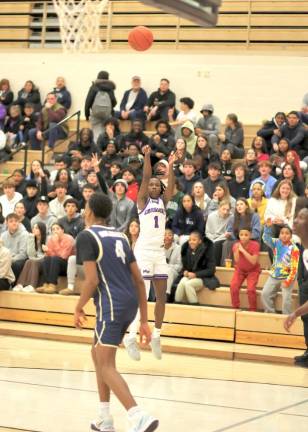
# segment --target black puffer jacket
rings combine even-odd
[[[100,91],[104,91],[108,93],[110,97],[112,107],[114,108],[116,106],[117,102],[114,93],[115,88],[116,90],[116,84],[108,79],[102,79],[101,76],[108,76],[105,74],[101,75],[99,72],[97,80],[92,83],[92,85],[89,90],[86,98],[85,107],[85,116],[87,120],[89,119],[90,115],[90,111],[94,102],[96,94]]]

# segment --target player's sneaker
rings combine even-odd
[[[132,425],[130,429],[129,428],[129,432],[152,432],[156,430],[159,424],[159,420],[154,417],[146,413],[144,413],[140,416],[136,416],[136,420],[132,420]]]
[[[112,416],[107,416],[109,417],[103,417],[105,418],[100,417],[96,420],[91,422],[90,430],[92,431],[101,432],[115,432],[115,429],[113,425],[113,420]]]
[[[160,337],[154,337],[152,336],[150,344],[152,352],[155,358],[159,360],[162,358],[162,354],[161,347]]]
[[[131,337],[128,335],[126,335],[123,340],[124,345],[130,358],[136,361],[140,361],[141,358],[139,349],[137,343],[136,339],[135,337]]]

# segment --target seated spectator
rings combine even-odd
[[[85,228],[84,221],[82,217],[78,212],[79,208],[77,199],[72,198],[68,198],[64,203],[64,207],[66,215],[58,220],[58,221],[63,227],[65,233],[71,235],[75,239],[79,233]]]
[[[138,178],[142,175],[142,168],[144,161],[144,157],[139,153],[139,149],[137,145],[135,144],[130,144],[128,147],[128,155],[123,161],[123,167],[126,168],[128,167],[134,169]]]
[[[204,233],[204,219],[202,211],[196,205],[192,196],[186,193],[183,198],[180,206],[174,216],[172,223],[172,230],[176,236],[176,239],[180,245],[186,242],[191,232],[195,231],[199,231],[202,237]]]
[[[27,183],[24,171],[22,170],[24,169],[16,169],[13,171],[12,178],[12,179],[15,185],[15,191],[20,193],[21,195],[25,195],[25,192]]]
[[[37,206],[37,202],[40,195],[39,187],[38,186],[35,180],[28,180],[26,184],[26,190],[24,196],[24,198],[20,201],[24,204],[26,211],[25,216],[30,220],[38,213]]]
[[[35,112],[39,112],[41,109],[41,99],[39,90],[31,80],[27,80],[24,85],[24,86],[18,93],[17,99],[15,103],[20,106],[20,107],[23,113],[24,111],[25,106],[27,103],[31,103],[33,107]]]
[[[174,296],[172,288],[175,282],[179,276],[182,269],[181,251],[181,247],[174,241],[174,234],[172,230],[167,228],[165,231],[164,242],[164,249],[166,257],[168,278],[167,281],[167,288],[166,292],[168,301],[172,300]]]
[[[183,164],[183,175],[179,178],[179,182],[181,186],[181,190],[186,194],[191,194],[192,190],[192,188],[195,182],[200,180],[201,179],[200,175],[196,174],[195,171],[195,165],[193,160],[191,160],[187,159]]]
[[[92,84],[88,92],[85,103],[85,116],[87,121],[90,120],[91,126],[94,136],[94,142],[97,143],[99,135],[103,133],[103,123],[113,115],[113,110],[117,103],[114,93],[116,86],[114,82],[109,80],[109,73],[105,71],[100,71],[97,76],[97,78]]]
[[[72,196],[67,194],[67,184],[63,183],[59,181],[56,181],[54,186],[56,194],[56,198],[50,201],[49,205],[49,209],[52,214],[58,219],[64,217],[65,215],[64,203],[65,203],[67,199],[72,198]]]
[[[221,122],[219,118],[213,114],[214,108],[212,104],[205,104],[201,110],[202,117],[198,120],[195,131],[197,135],[201,134],[205,136],[209,142],[209,146],[212,151],[217,152],[218,142],[218,137],[221,127]]]
[[[76,175],[74,181],[77,185],[80,191],[83,187],[87,182],[87,178],[88,174],[92,169],[92,156],[88,155],[90,156],[85,156],[81,161],[81,168],[77,174]]]
[[[285,124],[286,120],[286,118],[285,113],[281,112],[277,112],[274,117],[270,121],[266,121],[263,125],[262,128],[257,131],[257,135],[265,139],[267,148],[267,152],[265,153],[272,154],[273,152],[278,150],[273,149],[272,144],[272,139],[273,135],[275,135],[279,136],[280,131],[280,127]]]
[[[247,293],[250,311],[257,311],[257,301],[256,288],[261,270],[259,262],[260,244],[256,241],[252,240],[252,232],[250,226],[240,228],[239,233],[239,240],[233,246],[233,254],[235,265],[235,267],[230,285],[230,289],[232,305],[234,309],[240,309],[240,289],[245,279],[247,279]]]
[[[222,253],[222,248],[223,244],[226,239],[226,234],[227,226],[231,217],[231,207],[229,201],[220,201],[218,209],[212,212],[208,217],[206,223],[206,237],[212,241],[214,246],[214,250],[215,260],[216,266],[220,266]]]
[[[43,144],[45,139],[48,139],[48,145],[50,149],[53,149],[55,144],[57,140],[66,138],[68,134],[68,124],[64,123],[57,127],[57,123],[61,121],[65,118],[67,112],[65,108],[57,102],[56,94],[50,93],[47,96],[47,100],[45,104],[40,113],[38,120],[36,124],[36,128],[30,129],[29,134],[29,138],[30,146],[32,150],[40,150]]]
[[[283,164],[285,161],[287,153],[290,149],[290,144],[288,140],[288,139],[284,138],[280,139],[279,143],[274,146],[278,150],[273,153],[272,154],[270,159],[272,163],[272,165],[273,173],[278,176],[281,174]]]
[[[282,180],[272,194],[272,196],[269,200],[266,208],[264,217],[266,222],[269,218],[274,226],[287,225],[291,228],[293,227],[293,222],[295,210],[296,200],[296,196],[293,190],[292,183],[288,180]],[[274,236],[276,236],[276,232],[274,232]]]
[[[15,183],[10,178],[9,180],[5,180],[2,187],[3,189],[4,194],[0,196],[0,202],[2,209],[2,213],[5,218],[9,214],[13,213],[16,203],[20,201],[23,197],[20,193],[15,191]]]
[[[156,123],[155,128],[156,128],[156,132],[151,138],[149,142],[151,149],[151,158],[152,164],[156,164],[157,160],[162,159],[168,157],[172,150],[174,150],[175,143],[175,139],[170,127],[169,123],[163,120],[161,120]]]
[[[8,79],[2,79],[0,82],[0,104],[6,107],[7,108],[10,106],[13,101],[14,96],[12,90],[11,92],[10,83]]]
[[[300,120],[300,114],[296,111],[290,111],[287,117],[287,122],[280,127],[279,132],[272,137],[272,145],[277,144],[281,138],[287,138],[290,143],[291,149],[296,151],[299,155],[301,159],[308,156],[308,151],[305,139],[305,130],[301,121]]]
[[[253,139],[251,147],[254,149],[257,157],[257,161],[259,162],[265,160],[269,160],[269,155],[267,152],[267,147],[265,139],[259,136],[257,136]]]
[[[252,211],[253,211],[259,214],[261,226],[263,227],[265,222],[264,217],[268,202],[268,200],[265,196],[264,192],[265,188],[265,184],[261,181],[257,181],[251,185],[251,197],[247,199],[248,204]]]
[[[28,235],[27,244],[27,255],[29,259],[26,261],[21,273],[20,274],[16,285],[13,289],[13,291],[34,292],[39,284],[39,280],[42,268],[42,263],[44,256],[43,245],[46,245],[46,240],[47,236],[46,229],[46,224],[39,222],[33,226],[32,233]]]
[[[296,174],[298,180],[301,181],[303,180],[303,171],[306,171],[307,167],[307,165],[304,161],[300,161],[298,154],[293,150],[289,150],[286,155],[285,162],[290,164],[295,168]]]
[[[205,192],[204,186],[202,182],[200,181],[196,181],[193,185],[191,193],[194,199],[195,203],[202,212],[205,220],[208,214],[208,207],[211,200],[207,194]]]
[[[31,165],[30,173],[27,177],[27,180],[34,180],[37,184],[39,186],[40,192],[43,195],[47,195],[47,188],[49,180],[48,181],[47,175],[48,171],[43,169],[42,162],[39,160],[32,160]]]
[[[236,199],[241,198],[241,197],[248,198],[249,194],[250,182],[246,176],[246,171],[245,164],[241,162],[237,162],[233,167],[234,177],[233,179],[229,181],[228,185],[231,196]]]
[[[34,106],[30,103],[26,103],[23,110],[24,114],[22,120],[20,124],[18,133],[17,138],[17,143],[20,144],[26,144],[29,140],[29,131],[34,128],[35,128],[37,119],[37,115],[34,111]]]
[[[90,156],[94,153],[100,153],[98,146],[94,142],[93,133],[90,128],[82,128],[79,137],[79,141],[72,143],[70,143],[68,149],[67,153],[70,158],[74,157],[78,157],[81,159],[86,155]]]
[[[79,199],[81,198],[81,194],[77,185],[72,179],[70,171],[68,168],[61,168],[63,169],[59,169],[55,178],[55,181],[54,186],[58,182],[65,184],[67,188],[67,194],[78,200]]]
[[[0,237],[1,235],[6,229],[5,219],[2,212],[2,206],[0,203]]]
[[[215,190],[217,185],[220,183],[225,183],[224,179],[221,175],[221,169],[220,164],[216,163],[217,162],[213,162],[209,164],[208,169],[208,176],[203,182],[204,187],[205,191],[207,194],[211,199],[213,198],[213,194]]]
[[[221,174],[227,183],[228,182],[232,179],[232,159],[230,150],[226,148],[221,153],[220,157],[221,173]]]
[[[249,182],[250,182],[255,178],[259,176],[258,169],[257,155],[254,149],[251,148],[246,151],[245,162],[245,166],[247,173],[247,178]]]
[[[232,213],[234,212],[236,200],[230,194],[229,188],[228,187],[226,183],[218,183],[215,189],[215,191],[212,198],[208,204],[207,213],[209,215],[213,212],[217,210],[218,210],[219,206],[222,201],[230,203],[231,214]]]
[[[125,168],[122,172],[122,179],[126,181],[127,186],[126,197],[136,203],[139,189],[139,185],[136,179],[136,175],[133,169],[129,168]]]
[[[131,82],[131,89],[127,90],[124,94],[120,106],[120,111],[115,113],[117,117],[123,120],[130,120],[132,121],[137,119],[144,121],[146,117],[144,109],[147,103],[147,95],[145,91],[141,86],[141,78],[138,76],[133,76]]]
[[[138,219],[137,218],[133,218],[129,223],[125,233],[129,241],[131,247],[133,251],[137,240],[139,236],[140,230],[140,224]]]
[[[232,254],[232,247],[234,243],[239,237],[239,233],[240,229],[245,228],[251,228],[251,239],[260,242],[261,240],[261,230],[260,217],[256,212],[252,212],[249,206],[248,202],[245,198],[241,198],[236,201],[235,211],[228,223],[226,233],[226,240],[223,245],[222,254],[221,265],[224,266],[226,259],[230,259]]]
[[[86,183],[83,187],[81,192],[82,194],[82,198],[79,202],[79,208],[83,211],[85,208],[86,204],[89,200],[91,196],[95,193],[95,189],[94,186],[88,183]]]
[[[299,250],[295,243],[292,240],[292,229],[288,226],[282,226],[279,231],[279,238],[272,238],[272,229],[271,231],[272,222],[270,218],[266,223],[263,236],[263,240],[268,247],[273,250],[273,263],[271,267],[270,274],[264,285],[262,292],[262,302],[264,307],[264,311],[270,313],[275,313],[275,305],[274,301],[279,289],[282,288],[282,313],[289,315],[292,311],[292,291],[296,282],[296,279],[300,255]]]
[[[33,227],[36,223],[41,222],[45,224],[47,229],[47,233],[48,235],[51,231],[51,227],[57,220],[56,216],[51,213],[49,207],[49,200],[47,196],[40,196],[37,201],[37,208],[38,212],[36,216],[34,216],[31,220],[31,225],[32,229]]]
[[[100,165],[103,170],[108,170],[113,162],[119,161],[121,159],[119,155],[118,156],[117,148],[116,144],[114,142],[110,141],[107,145],[106,150],[102,156]]]
[[[20,107],[17,105],[11,105],[8,111],[8,115],[5,120],[3,130],[7,137],[7,145],[11,148],[13,149],[17,147],[17,144],[19,140],[18,135],[20,127],[23,121],[23,117],[22,116]]]
[[[197,136],[196,136],[194,131],[194,127],[191,121],[187,121],[182,125],[181,130],[181,135],[180,137],[184,139],[186,143],[186,148],[188,152],[192,155],[194,153],[196,146],[197,140]]]
[[[8,248],[3,246],[3,241],[0,237],[0,291],[7,290],[9,290],[12,284],[15,280],[15,276],[12,270],[12,259],[11,254]]]
[[[182,201],[184,194],[181,189],[181,186],[179,182],[179,180],[176,176],[175,181],[173,195],[166,205],[166,214],[167,218],[166,227],[171,228],[173,219],[175,215],[175,214],[179,207]]]
[[[117,179],[121,178],[121,176],[122,166],[120,162],[113,162],[110,167],[109,171],[106,174],[106,180],[108,187],[111,187]]]
[[[281,175],[276,182],[273,187],[273,191],[275,191],[277,187],[280,183],[282,180],[286,180],[291,181],[294,192],[297,196],[301,196],[304,195],[305,185],[303,181],[298,179],[296,169],[294,165],[290,163],[285,163],[282,169],[282,171]]]
[[[143,147],[149,143],[149,139],[145,133],[143,131],[143,125],[142,121],[138,120],[136,120],[132,122],[132,127],[130,132],[122,137],[120,144],[120,154],[123,158],[128,156],[128,146],[132,143],[136,144],[138,147],[140,152],[142,148]]]
[[[205,178],[208,176],[208,167],[211,162],[215,162],[220,163],[220,161],[219,154],[209,146],[208,139],[206,135],[200,134],[197,136],[197,140],[195,149],[194,153],[194,157],[199,156],[201,156],[203,161],[202,168],[202,177]]]
[[[54,93],[55,94],[57,98],[57,102],[61,105],[68,111],[71,107],[72,100],[71,99],[71,94],[67,89],[65,79],[64,77],[57,77],[56,82],[56,87],[54,87],[52,93]]]
[[[175,150],[177,154],[177,158],[174,164],[174,171],[176,176],[180,176],[183,172],[183,163],[188,159],[192,160],[192,155],[187,151],[186,140],[182,138],[178,138],[175,145]]]
[[[18,216],[20,224],[23,225],[26,230],[26,231],[31,232],[31,226],[30,219],[25,215],[26,213],[26,209],[24,204],[23,201],[18,201],[20,202],[16,203],[14,210],[14,213]]]
[[[270,175],[272,169],[272,165],[270,161],[262,161],[258,163],[258,169],[260,176],[256,178],[252,181],[252,184],[256,182],[261,180],[264,183],[265,187],[264,194],[265,192],[265,197],[269,198],[271,196],[274,186],[277,181],[278,180],[274,177]]]
[[[120,150],[123,137],[120,130],[119,120],[114,117],[108,117],[110,118],[106,119],[104,123],[103,122],[104,128],[102,132],[101,132],[97,139],[97,148],[104,154],[106,151],[107,146],[109,142],[115,143],[118,151]]]
[[[175,107],[168,109],[169,124],[174,130],[176,138],[179,138],[181,135],[181,128],[186,121],[190,121],[193,125],[195,127],[197,120],[197,114],[193,110],[194,105],[194,101],[189,97],[184,97],[180,99],[180,110],[176,117],[174,121],[175,111]]]
[[[21,272],[25,262],[27,258],[27,244],[28,232],[20,225],[19,218],[15,213],[11,213],[6,216],[6,220],[7,230],[2,233],[1,237],[3,242],[3,246],[7,248],[10,252],[12,260],[12,270],[14,274],[16,280],[17,280]]]
[[[160,85],[158,90],[152,93],[148,99],[147,104],[144,108],[144,110],[147,115],[147,120],[151,121],[163,119],[162,120],[168,121],[169,119],[168,113],[170,108],[175,108],[176,99],[175,94],[169,89],[170,81],[164,77],[160,81]]]
[[[50,172],[49,181],[51,185],[53,185],[55,181],[57,175],[59,171],[59,170],[68,168],[68,161],[65,155],[55,155],[54,162],[54,169]],[[39,160],[38,162],[41,164],[41,163]]]
[[[219,135],[219,138],[221,142],[221,150],[224,150],[226,148],[230,150],[233,159],[242,158],[244,155],[244,146],[243,148],[244,140],[244,133],[242,125],[239,121],[236,114],[228,114],[225,121],[226,125],[224,133]]]
[[[78,157],[72,157],[71,159],[71,163],[70,168],[69,166],[71,176],[74,181],[75,181],[75,179],[81,169],[81,163],[82,159]]]
[[[215,264],[213,247],[213,243],[208,239],[202,236],[199,231],[193,231],[189,236],[189,240],[183,244],[181,253],[183,268],[183,276],[176,289],[175,296],[175,302],[179,303],[198,304],[198,298],[197,293],[205,287],[211,290],[215,289],[219,286],[219,282],[215,275]]]
[[[110,225],[114,227],[118,230],[124,232],[127,228],[129,222],[133,215],[134,210],[135,206],[134,202],[130,199],[126,197],[126,194],[128,186],[126,181],[122,179],[117,179],[112,188],[114,193],[112,199],[113,205],[113,209],[110,218]]]
[[[73,237],[64,233],[63,227],[56,221],[51,228],[51,235],[47,241],[47,245],[41,246],[45,254],[42,265],[43,275],[44,282],[42,286],[37,288],[36,291],[40,293],[53,294],[57,292],[57,283],[59,275],[66,275],[67,271],[67,261],[70,256],[74,254],[74,250],[75,242]]]
[[[107,186],[104,178],[100,172],[99,168],[94,166],[94,170],[90,171],[87,176],[86,179],[87,183],[92,184],[96,192],[102,192],[107,193]]]

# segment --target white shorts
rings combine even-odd
[[[138,266],[141,272],[143,279],[147,280],[158,279],[168,279],[168,267],[164,250],[162,247],[161,250],[138,250],[138,248],[135,248],[134,251]]]

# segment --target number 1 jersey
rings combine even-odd
[[[164,239],[166,220],[166,213],[165,206],[163,201],[160,197],[157,199],[148,198],[147,202],[143,210],[139,211],[140,233],[135,246],[138,250],[154,250],[161,249],[164,244]]]

